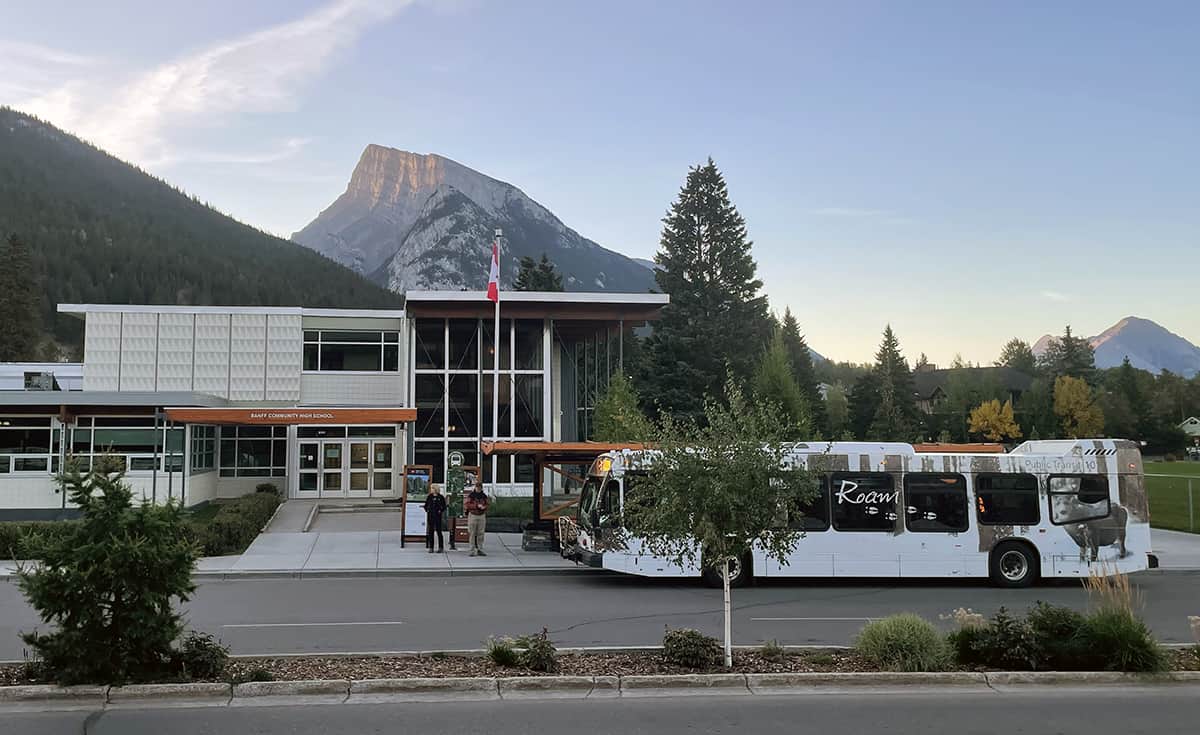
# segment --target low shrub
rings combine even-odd
[[[828,667],[832,666],[836,663],[836,659],[832,654],[825,652],[811,653],[806,656],[807,661],[810,665],[818,667]]]
[[[960,659],[960,663],[975,664],[1006,670],[1038,670],[1044,662],[1043,653],[1037,636],[1027,621],[1021,617],[1009,614],[1006,608],[1001,607],[984,628],[959,630],[959,640],[955,648],[961,654],[966,648],[969,652],[966,660]],[[972,631],[964,634],[966,630]]]
[[[486,643],[486,654],[490,661],[497,666],[508,668],[518,666],[520,662],[520,655],[513,641],[508,638],[493,638],[488,639]]]
[[[203,554],[210,556],[239,553],[245,550],[271,518],[282,501],[276,492],[258,491],[221,504],[219,510],[206,522],[192,523],[192,533],[195,539],[203,548]]]
[[[764,660],[775,663],[782,662],[786,657],[786,651],[776,640],[771,640],[764,643],[760,650],[760,654]]]
[[[696,630],[695,629],[667,629],[663,641],[663,656],[669,663],[686,668],[701,669],[709,668],[719,663],[723,655],[723,650],[719,641]]]
[[[73,534],[79,522],[75,521],[16,521],[12,522],[0,522],[0,559],[25,560],[40,560],[46,548],[62,538]]]
[[[259,483],[255,489],[256,493],[266,493],[273,494],[277,496],[280,495],[279,488],[273,483]]]
[[[231,678],[231,683],[236,684],[251,682],[269,682],[275,680],[275,676],[268,670],[260,667],[257,667],[242,675]]]
[[[1099,610],[1087,616],[1079,636],[1084,662],[1092,669],[1129,672],[1158,672],[1168,668],[1167,654],[1153,637],[1146,624],[1130,611],[1109,608]]]
[[[1085,616],[1077,611],[1061,606],[1055,606],[1039,601],[1027,614],[1026,619],[1040,649],[1041,657],[1038,667],[1055,670],[1069,670],[1078,669],[1085,665],[1086,651],[1086,643],[1082,634],[1086,621]]]
[[[524,637],[519,652],[519,664],[531,670],[546,673],[554,673],[558,671],[557,650],[554,644],[549,638],[547,629],[543,628],[540,634]]]
[[[913,614],[899,614],[868,623],[859,634],[855,647],[860,654],[884,670],[914,672],[939,671],[947,668],[950,656],[944,638],[931,623]]]
[[[185,679],[198,679],[215,680],[220,678],[224,672],[228,661],[228,648],[224,646],[211,635],[194,631],[191,631],[183,640],[176,655],[179,667]]]

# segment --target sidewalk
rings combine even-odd
[[[1200,534],[1194,534],[1183,532],[1160,529],[1151,529],[1152,549],[1158,556],[1161,569],[1170,570],[1200,570]]]
[[[432,573],[458,573],[474,571],[519,572],[534,571],[573,571],[581,568],[554,553],[522,551],[520,534],[487,533],[484,548],[488,556],[470,557],[465,546],[442,553],[429,554],[421,541],[401,547],[399,531],[336,532],[272,533],[261,534],[242,555],[228,565],[207,558],[200,570],[239,572],[275,571],[305,572],[326,571],[374,571]]]

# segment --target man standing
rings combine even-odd
[[[431,484],[429,493],[423,503],[423,507],[427,514],[426,533],[426,542],[428,553],[435,553],[434,546],[434,539],[436,535],[438,553],[444,551],[443,540],[443,518],[446,508],[446,500],[441,494],[437,484]]]
[[[470,545],[470,551],[469,556],[487,556],[483,549],[484,536],[486,525],[486,513],[491,501],[479,486],[475,486],[464,500],[464,508],[468,517],[468,533]]]

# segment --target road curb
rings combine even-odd
[[[232,696],[232,686],[227,683],[170,683],[166,684],[140,684],[109,687],[107,694],[107,708],[139,708],[222,706],[229,704]]]
[[[430,578],[496,576],[550,576],[606,574],[606,571],[583,567],[552,568],[496,567],[495,568],[454,570],[440,569],[431,570],[409,569],[383,569],[339,570],[335,569],[293,570],[249,570],[243,571],[217,570],[193,572],[192,578],[199,581],[256,581],[276,579],[294,580],[339,578],[345,579],[410,578]]]
[[[78,687],[34,686],[0,687],[0,711],[100,710],[106,708],[141,708],[223,706],[272,706],[406,702],[469,701],[512,699],[713,696],[773,696],[859,688],[879,693],[901,693],[916,687],[934,689],[969,687],[998,693],[1007,688],[1075,686],[1079,687],[1200,685],[1200,671],[1185,671],[1150,674],[1111,672],[965,672],[914,673],[884,672],[844,673],[704,674],[605,676],[566,676],[419,678],[254,682],[232,685],[225,683],[190,683],[132,685],[121,687],[83,686]]]

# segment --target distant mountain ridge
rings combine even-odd
[[[643,292],[655,286],[652,269],[583,237],[519,189],[436,154],[419,154],[372,144],[366,147],[350,178],[346,191],[304,228],[294,234],[291,239],[357,271],[399,294],[411,289],[480,289],[486,286],[490,243],[496,228],[503,229],[504,239],[501,267],[501,286],[510,286],[522,256],[539,258],[544,252],[562,274],[568,291],[612,291]]]
[[[1158,373],[1165,369],[1188,378],[1200,373],[1200,348],[1151,320],[1132,316],[1122,319],[1100,334],[1087,340],[1093,347],[1097,368],[1119,367],[1127,355],[1133,367]],[[1044,335],[1033,344],[1034,355],[1042,356],[1055,338],[1051,335]]]
[[[268,234],[237,221],[164,182],[43,121],[8,108],[0,107],[0,235],[17,234],[29,244],[36,269],[44,278],[43,318],[46,329],[62,344],[77,346],[82,342],[82,321],[54,310],[57,303],[108,303],[395,308],[401,299],[342,266],[292,242]]]

